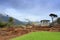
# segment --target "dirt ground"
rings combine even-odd
[[[60,32],[60,27],[50,27],[52,28],[46,27],[34,27],[28,28],[30,27],[26,28],[16,28],[10,27],[12,28],[0,28],[0,40],[8,40],[15,37],[20,36],[21,36],[30,32],[42,31],[46,31],[55,32]]]

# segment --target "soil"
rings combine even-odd
[[[20,28],[16,28],[10,27],[12,28],[0,28],[0,40],[8,40],[15,37],[20,36],[21,36],[30,32],[42,31],[46,31],[55,32],[60,32],[60,27],[50,27],[52,28],[46,27],[29,27],[31,28],[27,27],[29,28],[24,27],[26,28],[22,28],[18,27]]]

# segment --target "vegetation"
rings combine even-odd
[[[52,21],[53,23],[53,19],[58,16],[55,14],[51,14],[49,15],[52,19]]]
[[[34,32],[27,34],[20,37],[17,37],[10,40],[60,40],[60,32]]]
[[[0,23],[0,28],[2,28],[8,25],[6,24],[8,23],[1,22]]]
[[[12,17],[11,16],[8,20],[8,22],[3,22],[1,19],[0,24],[1,29],[2,28],[6,26],[10,26],[13,25],[13,21],[14,21]]]
[[[59,17],[55,14],[50,13],[52,14],[48,15],[51,17],[52,21],[52,25],[54,25],[53,20],[54,18]]]
[[[28,21],[26,25],[26,26],[31,25],[32,25],[32,22],[28,19],[24,19]]]
[[[14,20],[11,16],[8,21],[8,26],[14,25],[13,24]]]
[[[58,24],[60,24],[60,18],[58,18],[57,21]]]
[[[14,21],[12,17],[10,17],[8,21],[10,22],[8,23],[13,23],[13,21]]]

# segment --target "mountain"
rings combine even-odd
[[[0,15],[0,21],[4,22],[8,22],[8,20],[10,16],[5,15],[1,14]],[[22,24],[22,25],[26,23],[21,21],[20,21],[14,18],[13,17],[14,21],[14,24],[17,25]]]

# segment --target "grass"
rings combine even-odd
[[[22,36],[11,39],[12,40],[60,40],[60,32],[33,32]]]

